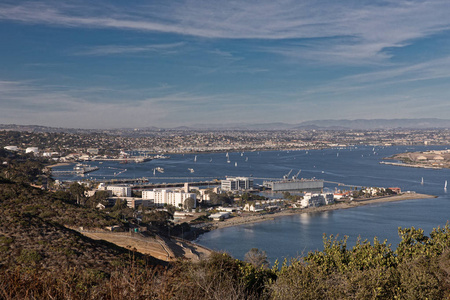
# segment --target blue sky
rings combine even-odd
[[[421,118],[426,117],[449,119],[450,106],[450,7],[448,0],[424,1],[340,1],[330,0],[308,1],[101,1],[3,1],[0,5],[0,123],[29,124],[64,127],[96,128],[143,127],[149,126],[170,127],[197,124],[269,123],[274,122],[297,123],[310,120],[327,119]]]

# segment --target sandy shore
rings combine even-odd
[[[230,218],[223,221],[217,221],[213,223],[213,230],[216,229],[247,224],[272,220],[277,217],[306,213],[311,213],[344,209],[378,203],[392,202],[416,199],[436,198],[436,196],[412,193],[404,193],[404,194],[392,196],[373,198],[366,200],[355,200],[351,202],[338,202],[336,204],[318,207],[314,207],[303,209],[290,209],[272,213],[262,215],[256,214],[247,214],[245,213],[240,216]]]
[[[67,166],[72,164],[74,163],[56,163],[58,164],[48,165],[46,167],[50,168],[62,166]]]

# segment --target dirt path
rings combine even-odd
[[[154,237],[147,237],[131,236],[123,233],[95,232],[82,232],[82,234],[97,240],[105,240],[125,248],[134,249],[140,253],[147,254],[164,261],[172,261],[180,258],[184,258],[196,261],[206,258],[210,255],[211,251],[203,247],[187,241],[170,239],[163,237],[156,236]]]

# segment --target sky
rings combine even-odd
[[[274,0],[242,1],[189,0],[185,1],[82,1],[40,1],[0,0],[0,124],[38,125],[71,128],[131,128],[155,126],[168,128],[198,124],[228,124],[284,122],[294,124],[309,120],[339,119],[450,118],[450,6],[448,0],[410,1],[349,0],[279,1]]]

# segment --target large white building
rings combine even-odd
[[[253,178],[245,177],[228,177],[224,180],[221,180],[221,189],[225,191],[244,190],[253,189]]]
[[[318,194],[306,193],[301,201],[301,207],[305,208],[310,207],[317,207],[323,205],[333,204],[334,202],[334,195],[331,193]]]
[[[107,190],[111,191],[114,196],[121,197],[130,197],[132,196],[132,192],[131,187],[127,186],[114,185],[110,185],[106,187],[106,191]]]
[[[189,193],[184,191],[178,190],[168,190],[164,189],[160,190],[155,189],[152,191],[142,191],[142,199],[153,200],[154,205],[159,206],[170,205],[174,206],[178,208],[183,208],[186,199],[190,198],[194,199],[194,209],[196,206],[196,193]]]

